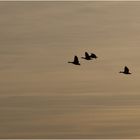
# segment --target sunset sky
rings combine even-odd
[[[0,113],[0,138],[47,138],[63,138],[67,139],[86,138],[140,138],[140,47],[140,2],[38,2],[3,2],[0,2]],[[80,58],[84,55],[85,51],[96,54],[99,58],[89,61]],[[74,55],[77,55],[81,64],[80,66],[69,64],[68,61],[73,61]],[[124,66],[128,66],[132,75],[125,75],[118,72],[123,70]]]

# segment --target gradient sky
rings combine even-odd
[[[140,138],[140,62],[140,2],[0,2],[0,80],[0,138],[63,138],[67,139],[74,138]],[[74,54],[79,57],[83,56],[85,51],[96,53],[98,57],[98,60],[88,61],[80,59],[81,67],[66,63],[73,60]],[[125,75],[118,73],[126,64],[129,68],[133,75]]]

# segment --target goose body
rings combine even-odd
[[[77,65],[80,65],[80,63],[77,56],[74,56],[74,61],[72,62],[67,62],[70,63]]]
[[[88,53],[86,51],[85,53],[85,57],[80,57],[87,60],[92,60],[92,59]]]
[[[129,72],[129,69],[126,65],[124,68],[124,71],[120,71],[120,73],[128,74],[132,74]]]

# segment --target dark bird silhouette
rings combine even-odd
[[[85,57],[80,57],[87,60],[92,60],[92,59],[88,53],[86,51],[85,53]]]
[[[124,71],[120,71],[120,73],[128,74],[132,74],[129,72],[129,69],[126,65],[124,68]]]
[[[70,63],[77,65],[80,65],[80,63],[77,56],[74,56],[74,61],[72,62],[67,62]]]
[[[94,53],[91,53],[90,57],[92,58],[96,58],[94,59],[98,58]]]

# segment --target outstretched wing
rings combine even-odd
[[[74,58],[74,63],[79,63],[78,57],[76,55]]]
[[[127,66],[124,67],[124,72],[127,73],[129,73],[129,70]]]
[[[89,54],[86,52],[85,53],[85,58],[90,58]]]
[[[97,58],[97,56],[93,53],[91,53],[91,57],[93,58]]]

